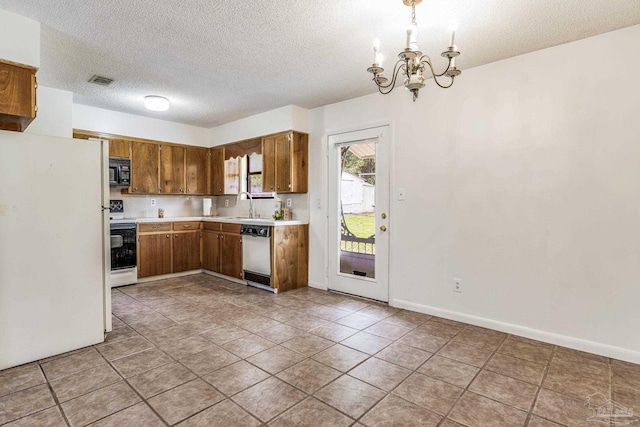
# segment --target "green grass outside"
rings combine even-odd
[[[344,214],[345,221],[349,230],[357,237],[364,238],[368,238],[374,234],[375,234],[375,219],[374,214],[372,211],[371,213],[351,214]]]

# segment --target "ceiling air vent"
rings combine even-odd
[[[88,81],[88,82],[93,83],[100,85],[107,86],[111,84],[114,80],[113,79],[97,75],[93,75]]]

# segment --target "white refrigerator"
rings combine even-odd
[[[0,131],[0,370],[102,342],[105,330],[111,329],[109,232],[108,208],[108,147],[106,142],[82,140]]]

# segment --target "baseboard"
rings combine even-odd
[[[246,284],[246,282],[242,280],[217,273],[204,269],[200,269],[196,270],[193,270],[176,273],[154,276],[138,279],[137,284],[155,281],[186,276],[203,273],[213,276],[221,278],[226,280],[240,284]]]
[[[323,283],[315,282],[308,281],[308,286],[316,289],[323,290],[328,290],[327,286]]]
[[[490,319],[442,309],[436,307],[419,304],[403,300],[395,299],[391,302],[393,307],[400,308],[462,322],[499,331],[578,350],[633,363],[640,363],[640,352],[627,349],[568,336],[539,330],[519,325],[502,322]]]
[[[138,279],[137,284],[155,281],[186,276],[206,272],[202,268],[197,270],[193,270],[176,273],[173,273],[161,275],[147,277]]]
[[[220,274],[209,270],[203,269],[201,272],[211,276],[217,277],[225,280],[244,285],[247,285],[246,281],[232,277]]]

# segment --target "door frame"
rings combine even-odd
[[[322,236],[324,247],[323,253],[324,257],[323,288],[329,291],[329,256],[331,256],[331,249],[329,246],[329,196],[329,167],[330,147],[329,138],[336,135],[366,130],[385,126],[388,128],[389,188],[389,230],[393,229],[394,194],[395,182],[395,172],[393,166],[395,163],[395,156],[394,121],[389,119],[373,122],[369,122],[363,124],[329,130],[325,130],[322,140],[322,160],[323,164],[322,169],[324,176],[322,188],[322,195],[323,225]],[[388,305],[391,306],[394,299],[394,288],[391,282],[391,277],[393,277],[393,267],[391,247],[392,243],[392,232],[389,236],[388,265]]]

